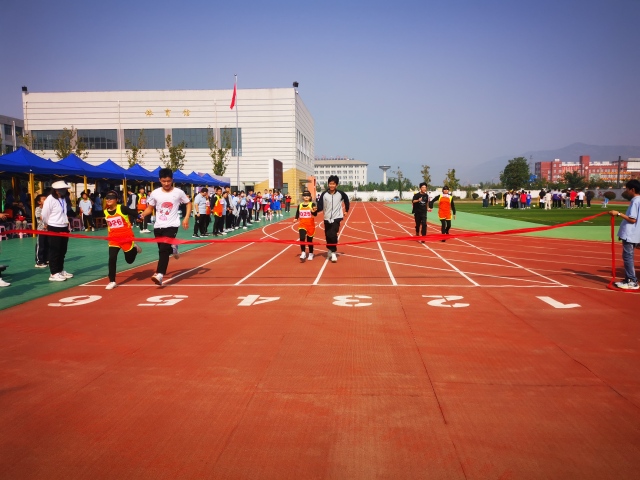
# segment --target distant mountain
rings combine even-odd
[[[519,155],[504,156],[493,159],[466,169],[463,174],[464,178],[463,183],[477,183],[481,181],[491,181],[499,176],[500,172],[504,169],[509,160],[517,156],[522,156],[530,160],[530,168],[533,173],[535,162],[550,161],[557,158],[566,161],[578,162],[580,155],[589,155],[592,161],[612,161],[617,160],[619,155],[625,160],[628,158],[640,158],[640,146],[606,146],[590,145],[582,143],[575,143],[559,149],[551,150],[542,150],[525,152]]]

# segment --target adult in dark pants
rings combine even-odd
[[[341,221],[346,215],[349,209],[349,199],[345,192],[338,190],[339,178],[335,175],[331,175],[328,179],[328,190],[321,194],[318,201],[318,211],[323,211],[324,215],[324,223],[327,246],[329,253],[328,258],[333,263],[337,262],[337,255],[336,255],[338,239],[338,235]]]
[[[197,238],[201,236],[199,235],[205,236],[207,227],[207,208],[209,203],[208,196],[208,189],[204,186],[195,197],[193,203],[194,216],[195,216],[194,228],[192,237]]]
[[[161,186],[152,192],[146,201],[148,205],[142,215],[151,215],[155,206],[156,212],[156,220],[154,224],[154,234],[156,238],[162,237],[175,238],[180,224],[179,211],[181,205],[186,204],[185,215],[182,222],[183,229],[187,230],[189,226],[189,217],[191,213],[191,203],[185,192],[173,185],[173,170],[166,168],[159,170],[159,179]],[[178,247],[169,243],[159,242],[158,246],[159,258],[155,273],[152,277],[153,282],[161,286],[169,264],[169,257],[173,254],[174,259],[179,259]]]
[[[42,220],[47,231],[59,233],[70,233],[70,227],[67,212],[69,207],[66,199],[70,186],[63,181],[58,181],[53,183],[51,193],[45,200],[42,209]],[[68,236],[49,236],[48,246],[49,248],[49,260],[50,276],[48,280],[62,282],[74,276],[64,270],[64,262],[67,251],[68,241]]]
[[[412,200],[415,223],[415,228],[416,236],[426,236],[427,232],[427,212],[429,203],[429,199],[427,191],[427,184],[424,182],[420,183],[419,192],[414,195]]]

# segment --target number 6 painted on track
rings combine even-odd
[[[97,295],[84,295],[80,296],[65,297],[59,300],[60,303],[49,303],[48,306],[55,307],[65,307],[78,306],[88,304],[96,301],[102,298],[101,296]]]

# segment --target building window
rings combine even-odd
[[[6,154],[11,153],[15,150],[14,149],[12,145],[5,145],[5,152]]]
[[[33,139],[32,146],[33,150],[55,150],[55,143],[63,131],[61,130],[32,130],[31,133]]]
[[[85,148],[92,150],[101,150],[116,149],[118,148],[117,133],[117,129],[86,129],[82,130],[78,129],[77,133],[78,141],[84,143]]]
[[[185,144],[185,148],[209,148],[208,143],[208,139],[209,135],[213,135],[213,129],[207,128],[174,128],[172,131],[172,143],[174,146],[184,142]]]
[[[22,127],[16,126],[15,128],[16,136],[18,137],[22,137],[23,135],[23,131]]]
[[[231,148],[231,156],[242,156],[242,134],[241,129],[229,128],[220,128],[220,135],[221,141],[220,146],[223,148]],[[236,145],[239,149],[239,152],[236,151]],[[237,144],[235,143],[237,138]]]
[[[4,124],[4,135],[7,137],[12,136],[12,125]]]
[[[144,142],[144,149],[161,149],[165,147],[165,140],[164,129],[124,129],[125,148],[138,147],[138,142],[141,130],[143,132]]]

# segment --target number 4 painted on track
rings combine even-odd
[[[280,297],[262,297],[259,295],[249,295],[245,296],[238,297],[239,300],[243,300],[237,306],[251,306],[276,301],[280,299]]]

